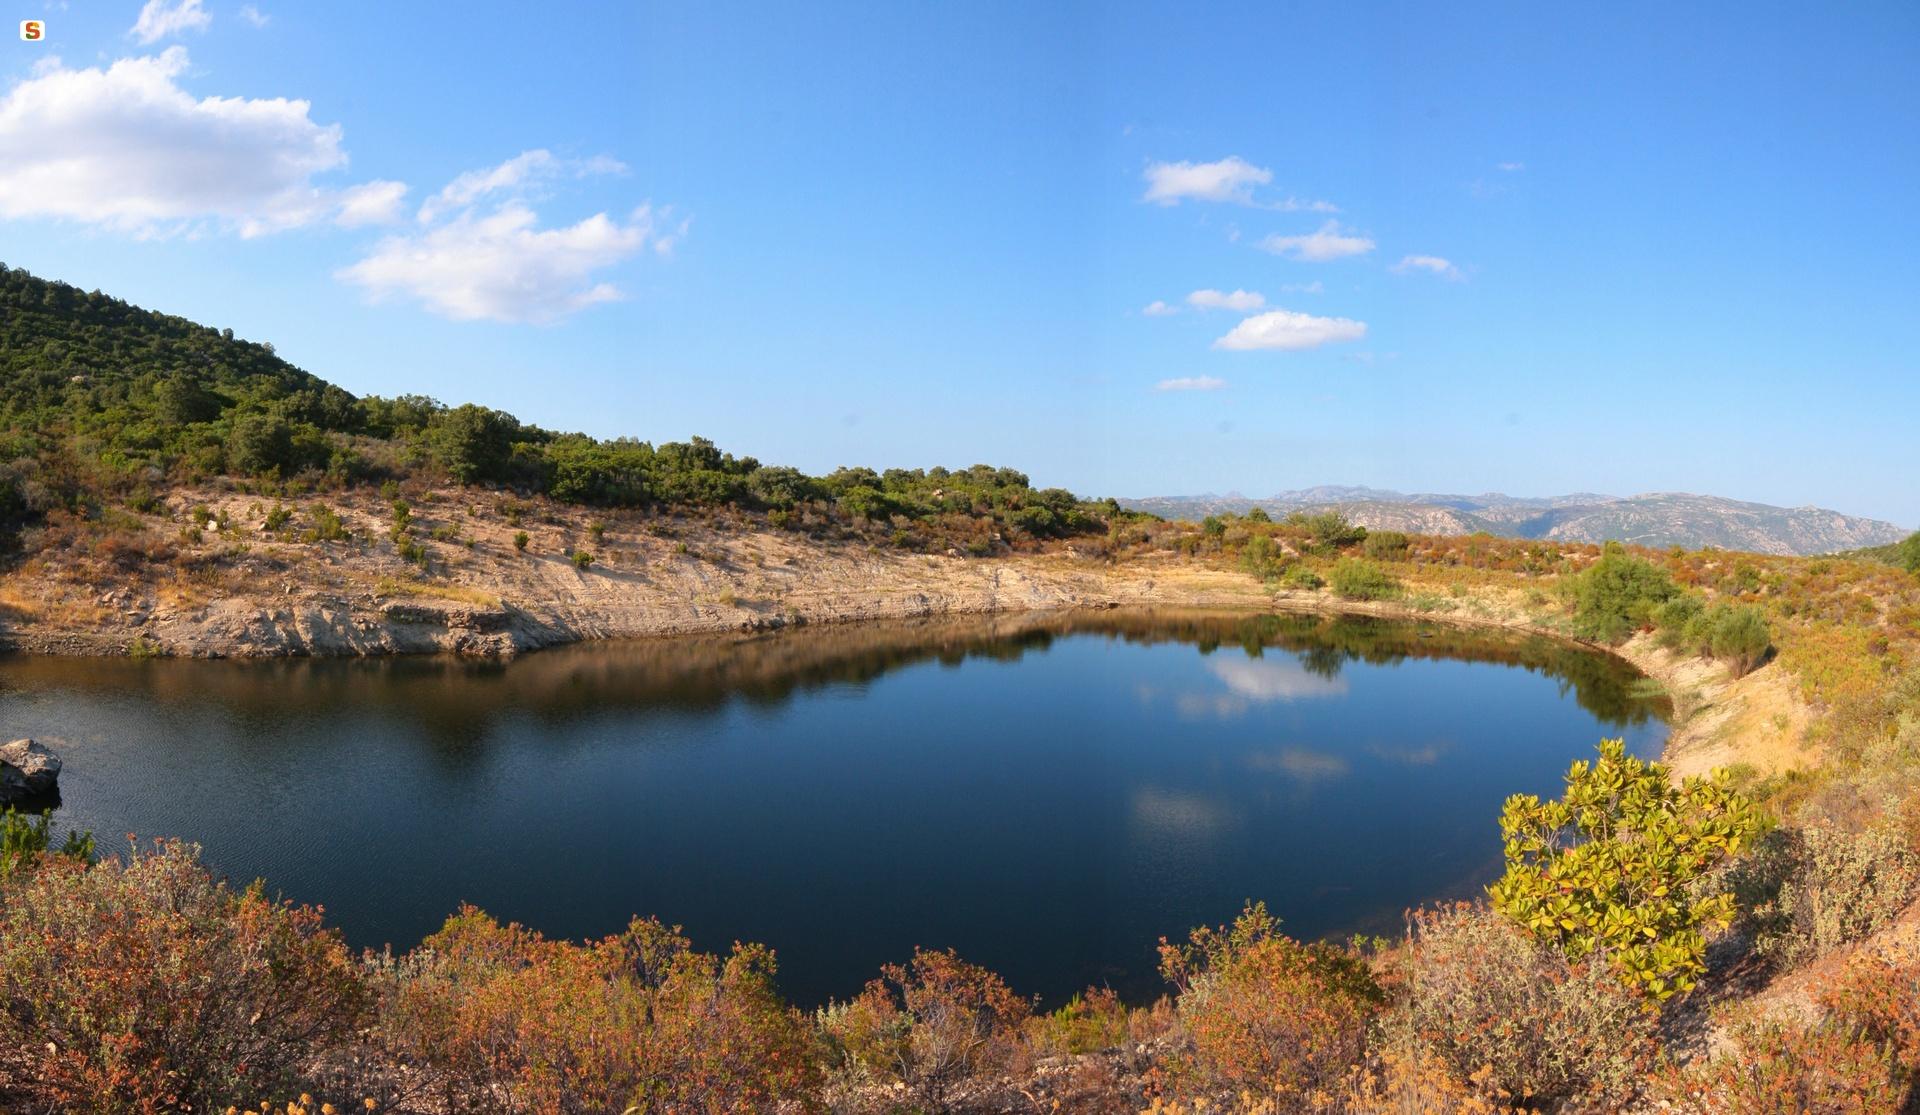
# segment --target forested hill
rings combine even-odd
[[[981,548],[1098,531],[1125,514],[1113,502],[1089,503],[1062,489],[1035,489],[1017,469],[990,467],[875,470],[851,466],[821,477],[722,451],[704,438],[659,444],[552,432],[481,405],[447,406],[423,396],[359,398],[278,358],[271,346],[0,265],[0,527],[18,525],[57,510],[88,517],[115,503],[147,504],[164,488],[226,475],[283,495],[412,478],[495,485],[570,502],[606,506],[733,504],[805,519],[893,528],[940,523],[948,540],[973,538]]]

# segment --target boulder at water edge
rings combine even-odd
[[[43,796],[55,790],[61,763],[55,753],[36,740],[23,738],[0,745],[0,805],[24,799]]]

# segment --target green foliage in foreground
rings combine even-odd
[[[1764,822],[1754,805],[1732,789],[1723,772],[1710,779],[1691,777],[1676,788],[1663,765],[1628,756],[1622,739],[1602,741],[1597,762],[1575,761],[1568,771],[1564,798],[1543,803],[1537,795],[1514,795],[1506,800],[1500,821],[1508,870],[1488,891],[1495,909],[1576,961],[1602,956],[1626,982],[1660,1001],[1691,989],[1704,969],[1705,931],[1729,926],[1736,912],[1732,893],[1696,894],[1697,883],[1759,834]]]
[[[51,810],[25,815],[9,805],[0,815],[0,881],[10,876],[23,865],[33,861],[49,850],[90,864],[95,859],[95,845],[92,833],[69,830],[62,844],[56,849],[52,844]]]

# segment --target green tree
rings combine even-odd
[[[1655,609],[1681,593],[1666,570],[1650,562],[1627,554],[1618,543],[1608,543],[1600,560],[1572,579],[1575,604],[1573,624],[1578,634],[1612,643],[1622,641],[1636,629],[1651,622]]]
[[[238,472],[248,474],[263,474],[277,469],[283,472],[290,471],[294,461],[294,433],[292,424],[278,415],[264,414],[251,414],[234,421],[228,444],[228,466]]]
[[[474,404],[465,404],[434,415],[426,429],[427,445],[434,458],[458,483],[467,484],[480,480],[505,480],[514,440],[521,430],[520,422],[510,414]]]
[[[1920,574],[1920,532],[1915,532],[1898,545],[1896,549],[1896,562],[1910,572]]]
[[[1330,582],[1336,593],[1349,599],[1362,600],[1377,600],[1388,599],[1399,595],[1401,588],[1399,582],[1378,565],[1361,559],[1341,558],[1329,573]]]
[[[1601,741],[1598,761],[1574,761],[1566,776],[1564,798],[1544,803],[1536,794],[1509,796],[1500,819],[1508,869],[1488,890],[1495,909],[1576,962],[1592,957],[1606,960],[1628,986],[1640,988],[1658,1002],[1691,989],[1704,968],[1705,932],[1730,925],[1736,909],[1731,892],[1700,893],[1702,879],[1760,833],[1764,823],[1754,805],[1732,789],[1723,770],[1710,778],[1690,777],[1676,787],[1664,766],[1628,755],[1621,739]]]

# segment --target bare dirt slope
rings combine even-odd
[[[132,542],[105,555],[48,547],[0,581],[0,639],[20,650],[77,654],[157,653],[190,656],[366,655],[442,651],[498,655],[582,639],[774,628],[796,623],[1154,603],[1238,606],[1261,604],[1267,596],[1252,579],[1171,560],[1110,565],[1063,546],[1053,552],[981,558],[814,539],[745,517],[604,516],[547,503],[517,504],[469,491],[447,489],[414,501],[408,534],[396,540],[390,503],[368,492],[331,499],[351,538],[339,541],[302,541],[310,516],[302,509],[277,532],[265,529],[274,502],[211,491],[178,496]],[[195,541],[189,537],[194,507],[213,517]],[[425,569],[401,555],[409,541],[425,552]],[[594,558],[584,569],[569,556],[582,550]]]

